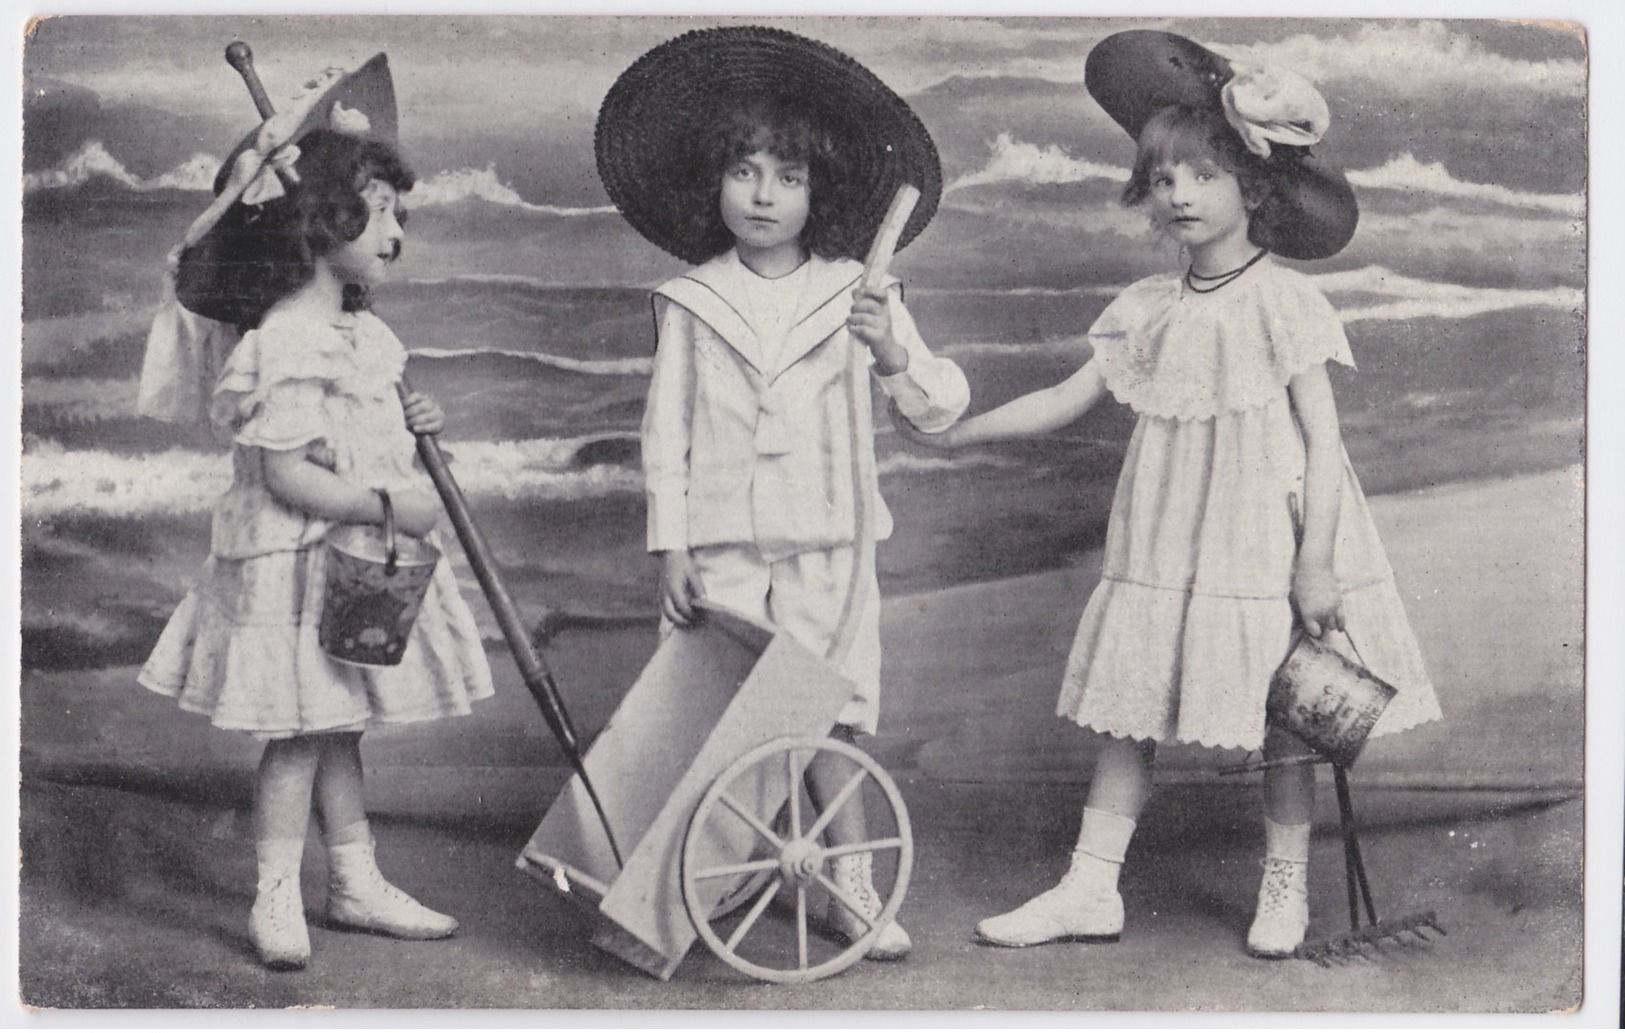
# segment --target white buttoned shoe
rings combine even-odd
[[[983,920],[976,927],[976,934],[983,942],[1003,947],[1029,947],[1048,943],[1069,941],[1107,943],[1118,941],[1125,922],[1123,902],[1119,892],[1099,886],[1085,876],[1075,853],[1073,866],[1057,886],[1035,897],[1013,911]]]
[[[861,911],[860,915],[838,897],[831,895],[824,918],[838,937],[852,943],[867,935],[883,909],[881,901],[873,885],[871,853],[841,855],[831,860],[831,878]],[[897,922],[893,921],[887,923],[865,953],[868,960],[893,961],[906,957],[912,949],[912,940]]]
[[[1307,863],[1267,857],[1263,862],[1264,871],[1261,881],[1255,916],[1247,937],[1248,950],[1256,957],[1274,959],[1290,957],[1303,942],[1309,923],[1307,880]]]
[[[328,846],[330,880],[326,914],[329,923],[348,928],[381,933],[403,939],[428,940],[449,937],[459,928],[456,918],[433,911],[387,881],[376,866],[374,842],[369,834],[364,840]]]
[[[311,947],[303,906],[300,882],[300,864],[304,841],[289,839],[257,843],[258,879],[255,901],[249,919],[250,938],[261,961],[267,968],[282,971],[302,969],[310,957]]]

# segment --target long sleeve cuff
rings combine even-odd
[[[911,356],[910,368],[896,374],[876,377],[886,394],[894,400],[903,416],[919,429],[927,433],[939,433],[954,424],[969,407],[969,385],[961,369],[950,360],[934,357],[921,362]]]
[[[652,553],[688,548],[688,529],[686,493],[680,490],[673,492],[669,491],[649,490],[647,494],[647,550]]]

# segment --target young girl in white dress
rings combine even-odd
[[[383,281],[403,242],[397,196],[414,180],[389,142],[365,135],[366,113],[328,104],[345,133],[321,124],[299,134],[259,172],[280,196],[234,205],[207,239],[179,257],[180,297],[246,331],[226,359],[208,405],[208,417],[233,441],[233,483],[214,509],[210,557],[138,676],[141,683],[222,728],[245,731],[265,741],[253,809],[259,884],[248,928],[262,962],[275,969],[303,968],[311,952],[298,874],[313,804],[321,825],[330,878],[325,916],[331,924],[419,940],[451,936],[458,922],[420,904],[380,875],[364,807],[360,740],[366,728],[470,713],[470,702],[493,694],[480,634],[446,561],[438,565],[398,667],[361,668],[332,661],[317,642],[326,564],[322,538],[334,524],[380,524],[389,503],[401,533],[431,537],[441,506],[424,471],[415,462],[415,432],[437,433],[445,422],[439,406],[423,394],[397,396],[407,352],[390,330],[365,308],[365,289]],[[143,393],[163,394],[164,361],[150,346]]]
[[[855,637],[841,667],[857,687],[831,734],[846,741],[877,729],[880,683],[879,597],[872,556],[859,556],[858,505],[851,469],[860,449],[873,454],[870,375],[916,425],[934,431],[952,423],[969,404],[968,387],[959,366],[928,351],[893,281],[874,291],[859,287],[861,261],[898,184],[911,181],[924,195],[902,236],[904,244],[925,227],[941,189],[935,144],[906,103],[857,62],[828,46],[784,31],[746,26],[690,32],[647,53],[616,82],[600,111],[597,138],[600,176],[625,218],[651,241],[697,266],[654,292],[659,339],[641,439],[648,497],[648,549],[662,558],[661,608],[668,628],[691,625],[699,597],[779,626],[821,655],[837,636],[850,581],[868,568],[857,596]],[[831,862],[831,877],[863,914],[831,897],[828,923],[839,936],[854,941],[867,934],[882,905],[873,885],[871,853],[842,853]],[[851,775],[844,757],[821,752],[807,770],[813,800],[830,800]],[[861,796],[839,809],[827,831],[832,843],[853,843],[866,838]],[[871,959],[898,960],[911,950],[910,938],[895,920],[881,927],[865,953]],[[872,473],[862,488],[880,540],[891,532],[891,521]],[[854,364],[864,382],[850,394]]]
[[[1375,527],[1341,441],[1326,363],[1354,366],[1343,327],[1311,279],[1272,260],[1271,250],[1299,258],[1330,256],[1349,240],[1357,213],[1346,180],[1303,151],[1325,128],[1325,104],[1303,80],[1234,68],[1188,40],[1162,33],[1134,32],[1108,38],[1091,54],[1087,81],[1092,94],[1139,142],[1125,201],[1146,206],[1156,227],[1189,256],[1186,270],[1137,281],[1108,305],[1088,334],[1094,355],[1071,378],[929,436],[898,426],[918,443],[946,449],[1055,432],[1089,411],[1108,391],[1138,414],[1111,510],[1101,580],[1085,608],[1064,676],[1057,713],[1104,735],[1069,872],[1058,886],[976,928],[985,943],[1019,947],[1060,940],[1115,940],[1125,921],[1117,874],[1147,795],[1158,741],[1263,750],[1269,760],[1308,752],[1295,738],[1264,723],[1270,677],[1288,652],[1296,618],[1306,633],[1359,656],[1374,673],[1400,689],[1372,733],[1385,735],[1440,716]],[[1314,768],[1282,765],[1265,772],[1265,867],[1247,946],[1258,956],[1286,957],[1302,942],[1308,923],[1306,883]]]

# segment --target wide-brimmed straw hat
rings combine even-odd
[[[1327,128],[1328,114],[1324,100],[1306,81],[1287,73],[1238,65],[1182,36],[1154,30],[1131,30],[1109,36],[1094,47],[1086,60],[1085,85],[1099,105],[1136,141],[1147,122],[1161,110],[1176,105],[1221,112],[1251,151],[1263,158],[1269,174],[1270,196],[1253,215],[1253,241],[1289,259],[1319,259],[1336,254],[1351,240],[1358,221],[1358,206],[1352,189],[1340,169],[1309,152]]]
[[[900,248],[919,234],[934,215],[941,193],[941,163],[930,135],[907,103],[864,66],[831,46],[782,30],[748,26],[697,30],[668,41],[640,57],[612,86],[600,109],[595,138],[598,172],[611,199],[637,232],[667,252],[694,264],[715,256],[693,229],[705,214],[692,210],[707,196],[697,179],[707,171],[704,150],[719,113],[734,105],[767,99],[800,107],[843,148],[842,165],[854,179],[841,190],[851,201],[835,214],[851,231],[838,235],[857,259],[865,254],[899,185],[911,182],[923,195],[901,235]]]
[[[249,314],[242,300],[220,289],[220,267],[231,250],[225,238],[241,220],[244,206],[279,196],[296,175],[292,170],[299,141],[315,129],[325,128],[395,144],[398,128],[396,97],[386,55],[379,53],[354,72],[330,69],[308,84],[302,92],[244,138],[229,152],[214,180],[215,201],[192,227],[177,262],[176,297],[188,310],[223,323],[239,323]],[[239,159],[257,163],[257,174],[228,199],[224,194]]]

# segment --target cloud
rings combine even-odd
[[[1544,194],[1516,190],[1496,184],[1466,182],[1453,176],[1441,162],[1422,163],[1408,151],[1373,169],[1351,171],[1346,174],[1351,184],[1363,188],[1429,194],[1453,198],[1488,201],[1506,206],[1548,211],[1575,217],[1584,215],[1586,204],[1585,196],[1577,194]]]
[[[988,145],[992,155],[988,163],[976,172],[963,175],[945,187],[944,193],[982,184],[1013,182],[1036,184],[1074,183],[1097,179],[1125,184],[1130,173],[1124,168],[1072,157],[1058,145],[1041,146],[1014,140],[1009,132],[1002,132]]]
[[[1319,84],[1335,80],[1357,80],[1384,85],[1394,92],[1421,92],[1445,86],[1480,93],[1514,89],[1579,96],[1585,91],[1586,65],[1574,59],[1522,60],[1490,51],[1468,31],[1459,31],[1442,21],[1402,22],[1362,22],[1353,32],[1324,36],[1303,33],[1278,41],[1242,45],[1212,45],[1233,60],[1286,67]]]

